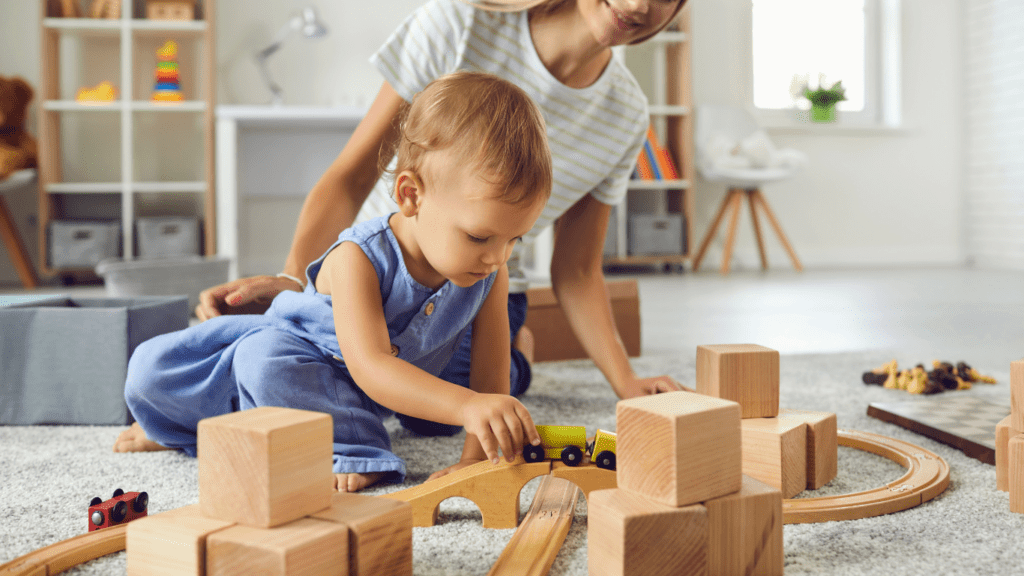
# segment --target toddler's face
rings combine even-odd
[[[545,204],[543,196],[511,205],[500,198],[501,191],[481,177],[481,170],[472,163],[452,161],[436,163],[424,183],[425,191],[417,217],[416,230],[417,241],[428,264],[435,272],[459,286],[467,287],[487,277],[507,262],[517,241],[533,227]],[[444,154],[436,151],[433,155]]]

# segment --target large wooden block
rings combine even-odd
[[[205,572],[207,541],[209,536],[233,526],[232,522],[202,517],[196,514],[194,509],[184,510],[179,509],[138,519],[129,523],[126,528],[126,573],[130,576],[202,576]]]
[[[372,496],[348,493],[334,493],[330,508],[314,514],[312,518],[344,524],[349,529],[349,572],[351,576],[410,576],[412,572],[412,531],[413,517],[412,506],[407,502]]]
[[[1009,439],[1008,446],[1009,473],[1008,477],[1009,481],[1010,505],[1010,511],[1018,513],[1024,513],[1024,434],[1018,434]]]
[[[533,333],[535,345],[534,362],[590,358],[576,337],[550,286],[527,289],[528,310],[524,324]],[[614,320],[628,356],[639,356],[641,351],[640,326],[640,310],[638,286],[636,280],[606,281]]]
[[[743,418],[776,417],[779,410],[780,367],[778,351],[754,344],[698,345],[696,367],[697,389],[699,393],[735,401],[741,405]]]
[[[781,490],[784,498],[791,498],[804,490],[807,484],[807,425],[803,422],[777,418],[756,418],[742,420],[742,472]]]
[[[706,509],[700,504],[682,507],[668,506],[621,489],[591,491],[588,503],[587,540],[589,576],[659,576],[710,575],[707,569],[708,529],[708,517]]]
[[[345,576],[349,575],[348,528],[342,524],[309,518],[305,518],[273,528],[258,528],[238,525],[210,535],[207,539],[207,576],[249,576],[255,574],[265,574],[269,576]]]
[[[1010,379],[1011,391],[1011,428],[1017,434],[1024,434],[1024,359],[1011,362],[1011,375]]]
[[[260,407],[200,421],[198,428],[199,502],[204,516],[256,527],[267,528],[287,523],[329,507],[334,492],[332,467],[333,429],[331,416],[322,413],[275,407]]]
[[[821,488],[837,476],[838,435],[837,418],[835,413],[782,409],[779,414],[779,418],[787,421],[802,422],[807,425],[806,455],[807,473],[807,481],[806,488],[812,490]]]
[[[624,400],[617,403],[617,486],[635,492],[660,503],[672,506],[684,506],[738,491],[741,485],[740,412],[738,403],[695,393],[680,391]]]
[[[742,487],[739,492],[705,502],[709,526],[708,574],[718,576],[781,576],[783,572],[783,534],[782,495],[779,490],[744,474]]]
[[[997,490],[1007,492],[1009,491],[1009,440],[1014,435],[1010,426],[1011,416],[1009,415],[996,425],[995,441],[995,452],[996,468]]]

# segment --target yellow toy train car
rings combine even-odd
[[[588,456],[599,467],[610,470],[615,470],[615,452],[616,434],[598,429],[593,442],[588,444],[585,426],[565,426],[541,425],[536,427],[541,439],[541,446],[528,445],[524,447],[523,455],[526,462],[537,462],[547,459],[559,459],[568,466],[577,466],[584,461],[584,456]]]

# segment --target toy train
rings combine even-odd
[[[147,492],[125,492],[119,488],[113,492],[113,497],[105,501],[98,497],[93,498],[88,509],[89,521],[88,531],[91,532],[96,530],[129,522],[138,518],[147,516],[149,499]]]
[[[524,447],[523,455],[526,462],[539,462],[545,459],[559,459],[568,466],[579,466],[587,455],[601,469],[616,470],[616,434],[602,430],[598,430],[592,442],[588,442],[585,426],[560,426],[540,425],[536,427],[542,441],[540,446],[528,445]]]

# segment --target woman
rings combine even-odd
[[[629,178],[649,124],[646,98],[625,65],[612,57],[612,46],[642,42],[666,27],[687,0],[554,0],[471,3],[458,0],[430,0],[407,19],[370,60],[386,78],[379,93],[343,150],[311,191],[304,204],[284,272],[278,275],[244,278],[205,290],[195,313],[202,320],[222,314],[264,308],[280,291],[304,289],[306,266],[331,245],[340,232],[358,220],[395,210],[386,183],[378,183],[388,161],[398,134],[397,118],[416,92],[441,75],[462,69],[492,73],[520,85],[541,108],[548,126],[555,178],[552,196],[527,241],[554,221],[555,238],[551,269],[552,287],[576,336],[621,399],[681,389],[670,377],[640,378],[633,371],[614,324],[602,268],[602,250],[611,208],[625,196]],[[518,265],[510,260],[509,314],[511,338],[515,341],[526,314],[525,281],[514,277]],[[467,386],[469,375],[469,335],[441,378]],[[530,382],[529,361],[513,346],[511,383],[514,396],[524,393]],[[430,423],[403,419],[405,427],[426,434],[455,433]]]

